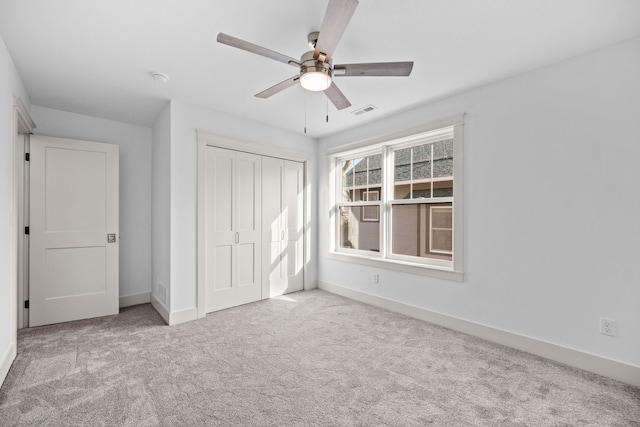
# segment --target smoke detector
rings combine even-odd
[[[168,76],[162,73],[156,72],[152,72],[151,75],[153,78],[155,82],[166,84],[168,82],[169,78]]]

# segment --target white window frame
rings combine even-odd
[[[329,183],[330,220],[331,236],[329,240],[328,257],[333,259],[416,274],[457,281],[464,281],[463,265],[463,136],[464,114],[459,114],[390,135],[365,140],[327,150],[327,163]],[[339,247],[339,229],[337,220],[340,185],[338,165],[339,160],[370,155],[377,152],[382,152],[383,158],[382,172],[383,176],[382,201],[376,202],[339,203],[340,206],[356,205],[361,206],[380,206],[380,252],[357,250]],[[452,138],[454,151],[453,196],[428,199],[393,200],[393,178],[387,176],[386,171],[393,170],[393,151],[407,147],[425,144]],[[391,253],[392,232],[391,221],[391,209],[394,204],[429,204],[435,201],[449,203],[453,206],[453,248],[451,261],[396,254]]]

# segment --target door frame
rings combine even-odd
[[[303,215],[304,259],[303,290],[314,288],[309,279],[309,272],[311,263],[310,238],[311,229],[310,216],[311,191],[310,187],[311,165],[312,153],[289,149],[265,143],[252,142],[215,134],[197,129],[198,154],[197,225],[197,292],[196,305],[198,318],[206,317],[206,287],[205,258],[206,238],[205,233],[206,203],[205,191],[206,173],[206,147],[210,146],[222,148],[299,162],[304,164],[304,180],[303,184],[304,192]]]
[[[27,312],[24,308],[24,301],[28,298],[25,292],[29,281],[25,276],[25,271],[28,271],[28,258],[24,230],[29,212],[25,202],[28,198],[28,186],[25,180],[25,155],[28,151],[28,136],[32,134],[36,126],[21,98],[14,95],[13,102],[13,196],[12,233],[12,306],[11,325],[14,359],[17,353],[17,330],[28,326]]]

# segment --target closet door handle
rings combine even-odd
[[[235,235],[235,243],[239,243],[239,232],[236,232]]]
[[[284,240],[284,230],[282,230],[281,233],[281,240]]]

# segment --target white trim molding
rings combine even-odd
[[[198,318],[198,311],[196,307],[178,311],[171,312],[154,294],[150,294],[151,304],[160,315],[168,326],[173,326],[179,324],[199,319]]]
[[[183,323],[199,319],[198,318],[198,313],[197,308],[192,308],[179,311],[171,312],[169,316],[169,325],[172,326]]]
[[[411,317],[461,332],[499,344],[529,353],[567,365],[614,379],[621,382],[635,386],[640,388],[640,367],[566,347],[507,331],[429,310],[401,302],[366,293],[327,282],[319,281],[319,289]]]
[[[0,361],[0,383],[3,382],[17,353],[17,328],[24,326],[23,309],[24,300],[23,293],[25,283],[23,277],[25,263],[23,239],[23,230],[24,206],[23,202],[24,192],[24,159],[25,139],[19,135],[31,135],[36,126],[25,104],[19,96],[13,95],[13,116],[12,145],[14,154],[12,163],[13,165],[11,221],[11,251],[10,255],[11,265],[11,301],[10,326],[11,341],[7,352]]]
[[[12,343],[0,360],[0,386],[3,384],[15,358],[15,348]]]
[[[119,296],[119,307],[121,308],[138,305],[152,302],[151,301],[151,294],[152,293],[148,292],[143,293],[125,296]]]
[[[170,323],[170,313],[168,309],[155,295],[151,294],[151,303],[152,305],[161,316],[164,320],[167,325],[171,324]]]
[[[32,134],[34,129],[36,128],[36,124],[31,117],[26,106],[20,97],[14,95],[14,101],[13,105],[17,112],[18,116],[18,121],[19,127],[22,133]]]

